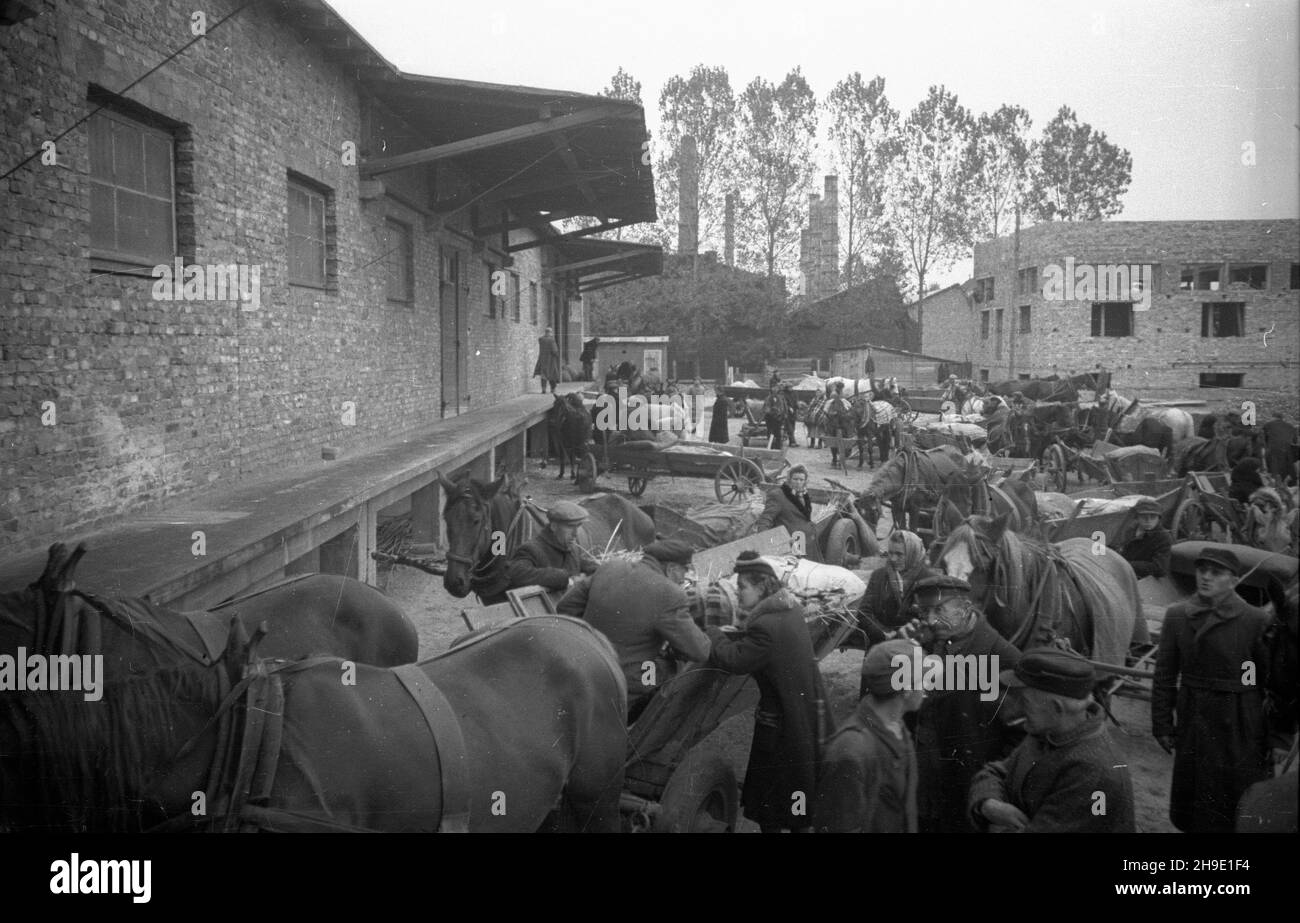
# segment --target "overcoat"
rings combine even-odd
[[[573,546],[562,545],[549,526],[540,531],[534,538],[520,545],[512,554],[507,564],[508,589],[537,584],[551,590],[562,590],[567,589],[569,578],[582,572],[581,562]]]
[[[884,725],[864,698],[855,712],[827,741],[814,810],[818,830],[825,832],[897,833],[917,833],[917,767],[914,747],[907,730],[900,739]]]
[[[1140,579],[1147,576],[1162,577],[1168,573],[1171,547],[1171,537],[1169,531],[1163,528],[1158,528],[1128,542],[1121,549],[1121,556],[1131,564],[1136,577]]]
[[[560,381],[560,356],[557,342],[553,337],[543,336],[539,338],[539,355],[532,376],[539,376],[548,381],[556,382]]]
[[[797,532],[804,533],[804,557],[817,562],[824,562],[815,527],[811,521],[812,500],[805,494],[802,498],[796,497],[787,484],[768,492],[763,512],[759,516],[754,527],[755,532],[783,526],[793,535]]]

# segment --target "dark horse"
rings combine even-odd
[[[935,544],[932,551],[937,554],[946,536],[973,515],[983,515],[992,517],[1005,516],[1008,528],[1016,532],[1041,538],[1045,537],[1042,530],[1036,496],[1031,486],[1025,481],[1007,478],[991,481],[981,469],[972,466],[955,474],[941,490],[934,514]]]
[[[39,643],[29,652],[40,655],[105,655],[100,701],[87,701],[81,691],[0,692],[0,828],[52,832],[119,832],[192,830],[349,831],[534,831],[559,806],[561,819],[583,830],[616,831],[626,745],[626,687],[616,654],[606,639],[582,622],[552,615],[516,621],[421,664],[385,669],[327,657],[294,662],[256,660],[238,623],[218,661],[206,664],[159,623],[105,601],[60,591],[10,615]]]
[[[954,447],[945,445],[930,450],[902,449],[877,469],[865,489],[858,495],[856,503],[864,519],[875,530],[882,513],[882,504],[890,503],[895,528],[911,528],[920,510],[934,509],[943,489],[968,467],[962,453]]]
[[[455,597],[463,598],[473,591],[485,605],[504,601],[508,583],[506,566],[509,555],[532,531],[530,516],[513,487],[502,490],[507,480],[505,474],[495,482],[483,483],[464,474],[454,483],[439,475],[439,481],[446,493],[444,512],[448,549],[444,588]],[[597,494],[578,501],[590,515],[578,531],[577,543],[590,551],[603,551],[607,545],[616,550],[637,550],[655,540],[654,522],[649,516],[624,498],[611,494]]]
[[[877,451],[882,464],[890,457],[894,428],[898,420],[894,405],[885,400],[871,400],[865,395],[859,395],[852,400],[852,411],[857,438],[858,468],[862,468],[865,459],[869,467],[875,467],[875,455]]]
[[[376,589],[354,579],[337,575],[311,574],[223,603],[209,611],[177,611],[135,599],[126,604],[166,627],[170,634],[205,652],[213,660],[225,646],[232,617],[238,620],[250,636],[264,623],[267,632],[259,647],[263,655],[294,660],[322,654],[387,667],[413,662],[419,653],[417,631],[402,609]],[[13,614],[29,610],[37,595],[74,590],[73,572],[85,549],[83,544],[70,553],[62,543],[51,546],[44,573],[26,590],[0,594],[0,653],[11,653],[19,646],[32,646],[27,624]]]
[[[972,596],[996,630],[1021,650],[1049,644],[1056,638],[1067,638],[1072,649],[1101,663],[1124,665],[1141,609],[1136,578],[1129,563],[1117,553],[1096,554],[1092,540],[1081,538],[1050,544],[1010,531],[1006,517],[973,516],[951,532],[937,559],[947,574],[969,581]]]
[[[581,458],[587,454],[592,440],[593,421],[578,394],[571,393],[563,396],[555,395],[553,404],[547,414],[548,440],[559,458],[559,478],[564,478],[566,460],[571,468],[572,481],[578,481]]]

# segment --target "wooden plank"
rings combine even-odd
[[[760,554],[783,555],[790,553],[791,547],[790,533],[785,527],[780,526],[695,553],[693,560],[701,595],[706,591],[709,583],[733,572],[735,559],[742,551],[753,550]]]

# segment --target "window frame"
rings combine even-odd
[[[1263,269],[1262,283],[1257,287],[1248,281],[1245,282],[1246,290],[1255,291],[1267,291],[1269,287],[1270,267],[1267,262],[1259,261],[1248,262],[1244,261],[1227,263],[1226,282],[1222,287],[1226,288],[1238,284],[1238,280],[1233,279],[1234,271]]]
[[[1201,302],[1202,312],[1201,339],[1234,339],[1246,336],[1245,302],[1233,301],[1223,302]],[[1221,334],[1213,332],[1213,328],[1218,325],[1216,316],[1221,309],[1236,308],[1236,324],[1237,332],[1230,334]]]
[[[981,316],[980,328],[982,341],[988,341],[990,332],[990,310],[987,309],[980,312]]]
[[[1178,290],[1180,292],[1211,291],[1217,292],[1224,290],[1225,264],[1220,262],[1192,262],[1180,264]],[[1219,277],[1213,283],[1214,287],[1208,286],[1202,289],[1196,284],[1201,274],[1211,270],[1215,271]],[[1190,272],[1193,276],[1189,284],[1185,282],[1184,276]]]
[[[530,324],[535,327],[538,325],[538,308],[539,286],[536,280],[529,280],[530,310]]]
[[[1136,336],[1133,302],[1117,301],[1091,302],[1090,333],[1090,338],[1116,339]],[[1112,306],[1117,309],[1127,309],[1127,322],[1128,332],[1121,334],[1106,333],[1106,315],[1108,306]]]
[[[522,289],[520,276],[517,271],[509,270],[508,275],[507,296],[510,302],[512,323],[521,323],[522,317]]]
[[[1204,373],[1198,373],[1198,388],[1234,388],[1239,389],[1245,387],[1245,373],[1224,373],[1220,372]],[[1238,381],[1234,384],[1226,384],[1217,382],[1207,383],[1205,378],[1217,378],[1227,376],[1234,376]]]
[[[415,233],[413,225],[388,215],[385,219],[384,253],[385,279],[385,291],[386,299],[389,303],[407,306],[413,306],[416,300],[414,256],[415,248]],[[394,297],[391,290],[393,280],[391,260],[393,255],[392,240],[392,232],[395,227],[405,234],[405,251],[399,255],[404,281],[405,292],[404,297]]]
[[[1020,268],[1017,273],[1017,291],[1019,295],[1026,296],[1032,296],[1039,291],[1037,265]]]
[[[92,96],[88,102],[95,107],[87,118],[88,180],[90,187],[87,207],[89,219],[90,257],[92,268],[104,272],[151,275],[153,267],[163,264],[170,265],[180,253],[176,172],[178,136],[176,128],[147,113],[113,105],[113,101]],[[97,146],[92,135],[103,121],[120,124],[139,133],[141,184],[147,186],[146,140],[149,136],[165,139],[168,159],[167,172],[168,196],[164,197],[145,188],[135,188],[116,181],[116,159],[110,166],[114,174],[107,177],[95,174],[94,152]],[[169,204],[170,226],[170,251],[146,255],[142,253],[116,249],[118,242],[117,221],[121,211],[117,201],[119,191],[155,201],[165,201]],[[94,237],[94,191],[95,186],[111,190],[113,201],[114,247],[95,246]],[[110,124],[108,138],[108,151],[111,158],[115,155],[114,135]]]
[[[291,286],[323,291],[334,290],[330,274],[332,230],[330,226],[331,190],[298,173],[288,171],[286,181],[286,281]],[[316,239],[300,233],[296,235],[292,225],[293,213],[292,196],[295,190],[308,197],[308,216],[311,216],[310,197],[321,199],[320,219],[321,275],[320,283],[295,276],[293,241],[295,237],[306,240]]]
[[[1020,305],[1017,321],[1017,332],[1019,336],[1032,333],[1032,305]]]

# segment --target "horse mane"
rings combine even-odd
[[[141,796],[155,780],[154,769],[169,767],[180,749],[174,731],[192,719],[188,709],[195,703],[210,703],[214,710],[221,693],[221,666],[203,668],[193,665],[162,668],[127,680],[104,678],[101,701],[86,702],[81,691],[13,693],[0,698],[0,723],[14,728],[19,737],[17,767],[6,779],[6,789],[16,780],[19,793],[5,792],[8,802],[20,793],[26,827],[79,832],[140,831],[145,825],[145,811],[152,806]]]

